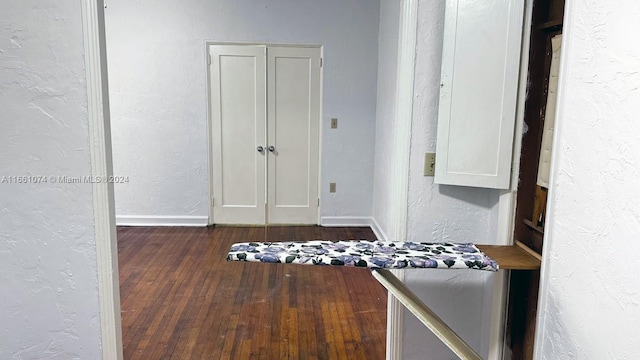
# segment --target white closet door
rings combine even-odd
[[[210,71],[212,130],[211,128],[213,173],[213,222],[220,224],[265,224],[265,206],[266,150],[258,151],[258,146],[266,146],[266,54],[266,48],[261,46],[231,46],[211,45],[210,50],[211,61]]]
[[[520,60],[524,7],[524,0],[446,0],[445,27],[437,141],[437,154],[435,176],[435,183],[505,189],[509,188]]]
[[[272,224],[317,224],[318,212],[319,127],[320,105],[320,48],[268,47],[268,144],[270,148],[268,158],[268,222]]]

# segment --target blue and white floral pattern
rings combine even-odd
[[[227,257],[227,261],[250,261],[255,262],[345,266],[390,269],[409,268],[476,269],[480,270],[497,271],[499,267],[497,263],[483,253],[472,243],[387,242],[375,240],[337,241],[328,241],[315,240],[300,242],[255,242],[237,243],[232,246]]]

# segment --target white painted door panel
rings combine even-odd
[[[268,47],[268,92],[268,145],[273,146],[275,150],[268,153],[268,222],[274,224],[317,224],[318,208],[319,129],[320,103],[320,48]]]
[[[509,189],[515,119],[524,7],[522,0],[447,0],[446,10],[437,141],[437,154],[435,174],[435,183],[503,189]]]
[[[265,48],[260,46],[230,46],[212,45],[210,49],[211,62],[210,73],[212,126],[213,172],[213,222],[220,224],[263,224],[265,220],[265,190],[266,152],[257,152],[257,147],[266,145],[266,75],[266,61]]]

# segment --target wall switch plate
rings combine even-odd
[[[424,168],[424,176],[434,176],[435,172],[435,166],[436,154],[434,153],[425,153]]]
[[[330,126],[332,129],[336,129],[338,125],[338,119],[336,118],[331,118],[331,124]]]
[[[335,193],[336,191],[336,183],[333,182],[329,184],[329,192],[331,193]]]

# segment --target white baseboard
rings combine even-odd
[[[156,215],[142,216],[116,215],[116,226],[198,226],[203,227],[208,225],[208,216],[158,216]],[[379,240],[387,240],[388,238],[376,220],[371,217],[321,217],[321,226],[330,227],[370,227]]]
[[[371,217],[329,217],[322,217],[320,222],[321,226],[330,227],[366,227],[371,225]]]
[[[155,216],[157,215],[140,216],[116,215],[116,225],[119,226],[182,226],[186,227],[189,226],[204,227],[208,225],[208,216]]]
[[[375,235],[378,240],[387,241],[389,239],[385,232],[384,232],[375,218],[371,218],[370,220],[371,220],[370,226]]]

